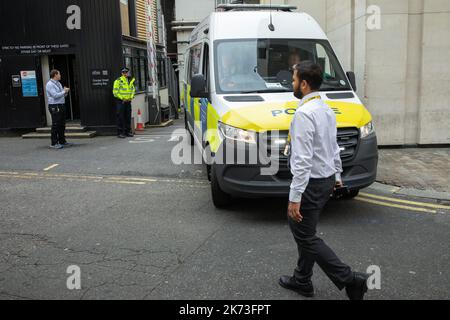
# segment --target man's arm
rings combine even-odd
[[[114,97],[120,100],[123,100],[123,98],[120,94],[120,80],[116,80],[114,83],[113,89],[113,93]]]
[[[303,112],[296,112],[292,125],[291,132],[291,171],[293,175],[293,179],[291,186],[289,200],[294,203],[301,203],[302,195],[306,188],[309,182],[312,166],[313,150],[313,146],[315,127],[312,118]]]
[[[131,96],[131,100],[133,100],[135,96],[136,90],[135,84],[135,80],[134,78],[131,82],[132,91]]]

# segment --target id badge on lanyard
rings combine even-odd
[[[291,140],[291,136],[290,132],[289,132],[285,148],[283,153],[284,155],[284,156],[288,157],[288,162],[287,164],[289,169],[290,167],[290,162],[292,147]],[[304,102],[302,104],[300,107],[309,102],[316,99],[321,99],[320,95],[315,97],[311,98]]]

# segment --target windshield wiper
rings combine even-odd
[[[348,87],[339,88],[337,87],[321,87],[319,91],[351,91],[352,89]]]
[[[281,89],[276,89],[262,90],[244,91],[241,92],[241,94],[252,94],[256,93],[260,94],[265,93],[281,93],[292,92],[292,90],[286,88],[284,89],[279,88]]]

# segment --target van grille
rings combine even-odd
[[[274,154],[279,154],[281,159],[287,158],[283,155],[285,148],[286,144],[280,144],[272,146],[272,139],[277,139],[287,141],[289,133],[289,131],[281,131],[278,133],[278,137],[272,137],[272,132],[268,132],[267,135],[267,141],[268,155],[270,156]]]
[[[341,148],[341,159],[343,163],[348,162],[353,160],[356,154],[359,140],[359,130],[355,128],[345,128],[343,129],[338,129],[337,138],[339,147]]]
[[[341,153],[340,153],[342,162],[345,163],[349,162],[353,160],[356,154],[359,141],[359,130],[355,128],[344,128],[338,129],[337,136],[337,140],[338,144],[341,149]],[[271,148],[271,140],[272,138],[270,133],[268,133],[268,155],[279,154],[280,158],[280,169],[287,168],[287,157],[283,154],[285,147],[284,145],[280,145],[273,147],[277,149]],[[289,132],[287,131],[281,131],[278,138],[281,140],[287,139]],[[285,175],[288,176],[289,174]]]

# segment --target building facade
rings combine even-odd
[[[450,22],[450,1],[440,0],[271,0],[272,4],[284,4],[297,6],[299,10],[310,14],[316,19],[328,36],[345,70],[356,72],[357,80],[358,94],[373,116],[380,145],[427,145],[450,144],[450,108],[448,104],[450,97]],[[181,62],[193,26],[205,18],[220,3],[233,3],[233,0],[196,0],[190,1],[176,0],[176,17],[173,28],[178,32],[178,48]],[[270,0],[250,1],[242,0],[246,3],[270,4]]]
[[[120,70],[126,65],[136,79],[137,94],[133,107],[134,117],[140,108],[145,121],[149,121],[149,104],[146,98],[149,78],[147,63],[146,21],[145,0],[40,0],[0,1],[0,128],[35,128],[45,126],[51,123],[48,111],[45,87],[51,69],[61,70],[63,85],[71,88],[71,92],[66,100],[67,118],[84,126],[102,131],[113,130],[116,122],[115,105],[112,90],[114,80],[120,76]],[[167,72],[170,71],[166,64],[162,15],[159,1],[151,0],[154,6],[155,40],[157,44],[161,103],[168,103],[167,82]]]

